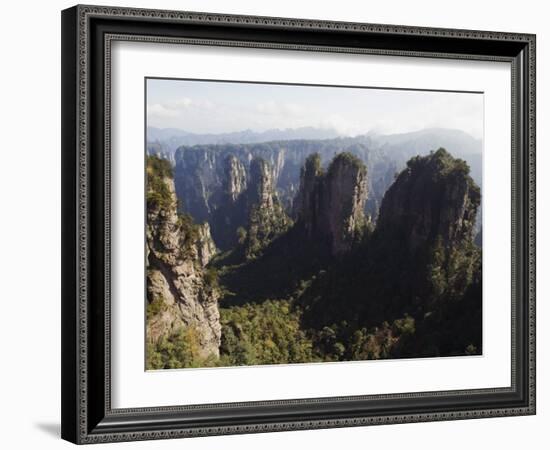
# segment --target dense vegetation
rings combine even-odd
[[[169,189],[165,181],[166,178],[171,178],[173,177],[171,164],[167,160],[154,156],[149,156],[147,159],[147,166],[146,170],[147,180],[147,207],[150,209],[164,209],[168,207],[171,200]]]
[[[148,347],[149,368],[162,368],[278,364],[289,363],[444,356],[478,354],[482,353],[481,326],[481,250],[474,242],[474,224],[480,201],[480,190],[470,176],[468,164],[441,149],[428,155],[413,157],[384,195],[376,228],[359,214],[354,222],[361,232],[355,234],[353,245],[345,254],[334,255],[330,240],[322,234],[312,234],[306,220],[317,220],[315,215],[287,212],[298,219],[293,224],[275,197],[273,202],[277,210],[260,202],[252,207],[247,225],[237,228],[234,248],[220,254],[210,262],[207,282],[221,289],[220,310],[222,331],[219,357],[200,357],[196,333],[189,327]],[[317,177],[334,176],[338,171],[334,164],[322,171],[320,157],[309,159]],[[326,197],[337,194],[322,189],[306,195],[317,195],[310,207],[321,208]],[[343,154],[333,159],[348,164],[363,164],[352,154]],[[164,196],[161,189],[146,200],[161,204]],[[152,303],[148,316],[159,313],[161,306]],[[168,168],[156,161],[161,167],[160,173],[170,176]],[[359,176],[366,176],[360,167]],[[307,204],[303,199],[295,204]]]
[[[208,357],[204,358],[200,356],[200,344],[197,331],[194,327],[190,326],[165,337],[154,343],[148,341],[146,350],[147,356],[147,368],[151,370],[163,369],[193,368],[218,366],[219,360],[214,357]]]

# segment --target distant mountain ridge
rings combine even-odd
[[[204,134],[188,132],[184,130],[173,128],[167,128],[163,129],[154,127],[147,127],[147,143],[149,153],[164,153],[171,156],[179,146],[237,144],[244,144],[274,141],[281,141],[301,139],[315,140],[320,139],[331,139],[340,136],[335,130],[310,127],[304,127],[292,129],[274,129],[258,132],[249,129],[235,132],[221,133],[208,133]]]
[[[444,128],[429,128],[421,130],[406,133],[382,135],[372,134],[367,135],[372,143],[391,158],[399,159],[402,164],[415,155],[425,155],[431,150],[435,150],[439,148],[445,148],[455,157],[463,159],[470,165],[471,175],[475,182],[480,186],[482,182],[482,159],[483,143],[482,139],[478,139],[461,130]]]
[[[435,138],[446,141],[452,141],[456,144],[460,143],[465,153],[480,151],[482,141],[461,130],[449,128],[428,128],[411,132],[384,134],[373,132],[357,135],[353,137],[343,135],[332,129],[324,128],[307,127],[280,129],[272,129],[264,131],[254,131],[250,129],[224,133],[196,133],[176,128],[160,128],[149,126],[147,130],[147,142],[151,149],[156,149],[160,148],[164,151],[172,153],[180,146],[259,143],[272,141],[303,140],[321,140],[339,138],[363,139],[367,138],[379,145],[394,146],[414,142],[416,146],[420,146],[424,143],[428,143]]]
[[[366,135],[383,145],[387,145],[394,146],[413,142],[417,147],[436,139],[447,142],[452,141],[455,146],[459,144],[461,145],[463,153],[473,153],[481,150],[482,140],[475,138],[469,134],[461,130],[449,128],[428,128],[411,132],[391,134],[382,134],[370,133]]]
[[[430,128],[404,133],[389,134],[369,133],[352,137],[341,136],[335,130],[307,127],[292,129],[274,129],[261,132],[246,130],[237,132],[216,134],[203,134],[191,133],[180,129],[147,127],[147,154],[156,155],[169,160],[175,165],[176,159],[175,155],[178,148],[182,147],[205,146],[217,145],[219,150],[223,150],[225,145],[239,145],[290,142],[299,140],[310,141],[327,141],[325,147],[344,147],[357,145],[386,154],[387,158],[394,160],[399,168],[404,167],[405,162],[412,157],[419,154],[426,154],[431,150],[435,150],[441,147],[447,149],[455,156],[466,160],[471,165],[471,175],[480,186],[482,177],[481,158],[483,145],[482,141],[461,130],[445,128]]]

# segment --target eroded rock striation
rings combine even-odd
[[[419,304],[430,305],[442,301],[459,300],[463,298],[468,287],[481,279],[481,251],[474,243],[475,221],[481,198],[480,190],[469,174],[470,170],[466,162],[451,155],[442,148],[425,156],[412,158],[387,192],[382,202],[376,230],[375,242],[379,249],[378,259],[384,262],[385,254],[399,255],[401,262],[401,276],[409,291],[417,294],[411,301]]]
[[[318,152],[323,166],[327,166],[336,153],[349,152],[363,161],[368,169],[367,189],[369,194],[365,204],[365,213],[375,221],[385,192],[394,180],[394,175],[406,167],[406,162],[417,153],[423,155],[442,146],[468,162],[473,179],[480,184],[481,176],[481,142],[455,130],[435,130],[387,136],[372,134],[350,138],[342,138],[321,140],[311,139],[302,139],[242,144],[233,144],[215,138],[209,145],[206,141],[199,145],[193,145],[192,141],[176,140],[169,145],[172,153],[166,155],[161,144],[153,139],[148,146],[149,153],[168,156],[174,165],[174,175],[177,194],[182,203],[181,212],[189,213],[198,222],[208,221],[216,244],[224,252],[235,245],[234,230],[227,223],[232,223],[231,211],[226,206],[226,192],[237,194],[243,187],[243,173],[248,180],[251,159],[262,158],[270,165],[274,179],[274,186],[287,214],[293,217],[294,201],[299,188],[301,171],[308,156],[314,152]],[[178,151],[173,145],[180,141]]]
[[[468,165],[462,160],[453,158],[446,150],[440,149],[424,157],[413,157],[407,164],[407,168],[402,171],[386,193],[381,205],[377,228],[406,241],[408,248],[413,251],[421,246],[439,239],[444,248],[458,247],[463,243],[472,241],[477,211],[480,204],[480,190],[470,176]]]
[[[245,242],[245,254],[248,259],[256,256],[275,238],[288,229],[291,224],[290,220],[286,214],[275,190],[274,181],[274,174],[269,164],[264,160],[260,158],[256,158],[251,161],[250,168],[250,181],[245,196],[246,209],[248,218],[247,230],[247,234]]]
[[[238,158],[231,154],[225,158],[224,178],[222,183],[223,187],[222,188],[227,198],[231,203],[235,203],[241,194],[245,190],[247,183],[247,175],[246,170],[242,162]]]
[[[221,327],[218,307],[219,289],[209,275],[206,266],[216,252],[208,224],[198,225],[188,216],[178,215],[174,185],[169,164],[165,161],[155,157],[148,157],[147,170],[148,185],[147,202],[146,254],[147,258],[147,342],[155,343],[164,338],[168,338],[182,330],[191,330],[197,341],[198,356],[204,358],[213,355],[218,356],[221,336]]]
[[[296,195],[299,189],[301,171],[308,156],[313,152],[318,152],[323,165],[327,165],[337,153],[347,150],[366,163],[369,168],[368,188],[371,197],[365,202],[364,207],[366,213],[375,218],[383,193],[393,179],[396,168],[392,160],[383,157],[383,152],[371,148],[371,141],[367,138],[355,140],[346,138],[323,141],[301,140],[240,145],[232,144],[185,146],[179,148],[174,154],[174,175],[177,194],[182,203],[181,212],[189,213],[199,222],[208,221],[217,246],[223,251],[233,248],[236,243],[235,233],[237,228],[244,225],[244,219],[231,208],[246,189],[250,180],[251,161],[260,158],[267,162],[272,173],[274,188],[287,215],[294,217]]]
[[[354,155],[344,152],[335,156],[325,173],[321,168],[321,160],[318,154],[311,155],[306,161],[301,174],[300,187],[296,198],[295,211],[298,223],[304,228],[308,238],[318,239],[329,244],[334,255],[341,254],[351,249],[354,243],[360,241],[366,228],[367,222],[364,212],[365,203],[367,199],[367,171],[365,165]]]
[[[480,200],[479,188],[469,175],[469,167],[463,160],[454,158],[446,151],[441,149],[424,156],[412,158],[388,190],[382,202],[376,228],[353,252],[345,253],[339,265],[334,265],[319,275],[299,299],[305,310],[303,320],[308,325],[320,330],[339,322],[354,323],[356,327],[372,327],[405,319],[415,321],[417,341],[408,343],[411,347],[397,347],[392,351],[425,355],[464,354],[468,345],[476,353],[481,347],[481,250],[473,243],[474,223]],[[342,167],[334,175],[346,173],[349,181],[351,171]],[[357,206],[360,202],[350,200],[345,211],[349,211],[349,205]],[[356,218],[345,223],[353,224]]]
[[[234,248],[238,242],[237,229],[246,225],[247,219],[247,215],[243,203],[243,195],[247,187],[248,175],[245,165],[234,155],[230,154],[225,158],[224,163],[223,174],[221,178],[221,192],[218,196],[218,203],[214,205],[208,221],[211,223],[212,235],[218,247],[223,250]]]

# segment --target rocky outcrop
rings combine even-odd
[[[177,203],[171,170],[167,162],[155,157],[148,157],[147,174],[148,181],[147,202],[146,254],[147,260],[147,324],[146,329],[148,342],[154,343],[165,337],[169,337],[184,329],[192,329],[197,339],[199,356],[205,358],[211,355],[219,355],[221,328],[218,306],[219,288],[212,281],[205,266],[216,252],[208,224],[198,225],[188,216],[177,215]]]
[[[231,212],[230,205],[235,204],[246,188],[249,177],[250,163],[254,158],[260,157],[268,162],[274,173],[275,182],[281,174],[286,161],[283,148],[276,146],[272,148],[263,144],[248,146],[227,144],[223,145],[184,147],[180,148],[175,154],[174,178],[177,195],[182,202],[183,207],[182,212],[188,213],[199,222],[209,221],[212,233],[217,244],[224,250],[230,249],[224,242],[235,243],[224,234],[227,229],[228,216]]]
[[[330,246],[332,254],[337,255],[350,250],[354,243],[360,241],[366,228],[367,223],[364,212],[364,208],[367,197],[367,173],[365,165],[356,157],[349,153],[341,153],[333,158],[325,174],[321,169],[320,158],[318,154],[311,155],[306,161],[301,175],[300,188],[297,195],[295,213],[299,224],[305,231],[308,238],[327,242]]]
[[[274,183],[274,177],[271,168],[267,162],[260,158],[256,158],[251,161],[250,168],[250,183],[247,192],[247,201],[250,206],[257,204],[260,204],[271,210],[274,204],[277,200],[277,196],[275,192]]]
[[[375,228],[355,251],[343,254],[340,264],[334,265],[316,279],[299,300],[305,309],[303,321],[319,330],[334,323],[357,321],[361,326],[370,327],[410,315],[420,324],[429,316],[430,325],[418,331],[426,340],[426,347],[415,350],[419,354],[437,354],[437,348],[458,348],[458,353],[463,352],[469,343],[447,331],[451,317],[461,317],[454,325],[454,330],[471,328],[480,331],[481,303],[481,250],[473,242],[474,221],[480,200],[479,188],[469,175],[469,166],[442,149],[425,156],[413,157],[397,177],[384,196]],[[348,162],[332,172],[335,178],[349,180],[341,186],[347,192],[356,192],[355,198],[339,211],[359,208],[362,188],[351,189],[351,180],[361,180],[361,171],[352,169]],[[354,215],[345,222],[348,226],[361,220],[360,216]],[[437,342],[438,337],[449,333],[449,343]],[[324,223],[322,218],[313,223],[313,231]],[[316,191],[308,198],[317,203]],[[472,338],[479,349],[480,339]],[[449,354],[450,350],[441,350],[442,354]],[[309,210],[317,211],[315,204]],[[312,220],[306,214],[303,219]]]
[[[210,145],[182,146],[170,156],[174,166],[174,175],[177,194],[184,208],[180,212],[187,212],[199,222],[208,221],[216,244],[222,250],[229,250],[235,245],[234,230],[226,224],[234,219],[226,205],[226,192],[237,194],[242,187],[243,173],[248,180],[251,159],[261,158],[268,162],[272,170],[275,189],[286,212],[293,217],[293,203],[299,187],[301,171],[308,156],[314,152],[318,152],[323,166],[327,166],[336,153],[349,152],[363,161],[368,170],[368,197],[365,203],[365,213],[375,220],[384,194],[394,180],[394,176],[403,169],[410,158],[418,154],[423,155],[443,145],[455,155],[465,159],[470,166],[473,179],[479,184],[481,179],[481,142],[462,133],[451,130],[425,130],[421,132],[389,136],[373,135],[321,140],[308,139],[262,142],[264,143],[233,144],[216,141]],[[150,154],[162,154],[162,146],[153,142],[148,147]]]
[[[300,178],[300,185],[293,204],[293,217],[296,219],[301,219],[305,226],[308,227],[308,232],[312,231],[310,228],[313,221],[313,210],[314,192],[318,187],[323,172],[321,158],[318,153],[314,153],[307,158],[301,171]]]
[[[296,208],[293,204],[299,189],[301,170],[308,156],[313,152],[318,152],[322,163],[327,165],[335,154],[347,149],[372,167],[369,192],[375,196],[364,205],[365,211],[374,217],[384,192],[393,179],[394,170],[391,161],[384,159],[381,152],[371,149],[369,138],[359,139],[337,139],[324,141],[302,140],[240,145],[230,144],[181,147],[174,154],[174,175],[177,194],[182,206],[181,212],[187,213],[200,222],[208,221],[217,247],[224,251],[232,249],[237,241],[235,233],[245,219],[231,207],[239,205],[238,199],[246,189],[250,180],[251,161],[260,158],[268,163],[272,174],[274,188],[287,215],[292,216]]]
[[[204,148],[197,148],[185,153],[184,159],[176,153],[176,162],[174,170],[174,178],[177,197],[181,201],[179,213],[189,213],[198,223],[209,222],[213,213],[221,203],[222,190],[221,189],[224,172],[223,161],[216,153]]]
[[[205,267],[217,253],[217,249],[213,240],[210,231],[210,225],[206,222],[201,225],[197,225],[197,236],[196,245],[197,247],[199,260],[202,266]]]
[[[269,164],[264,159],[256,158],[251,161],[250,168],[250,181],[246,192],[244,201],[248,217],[247,232],[245,243],[245,254],[247,258],[252,258],[258,256],[262,250],[276,237],[288,229],[291,223],[283,208],[275,190],[273,172]]]
[[[457,248],[463,243],[472,241],[477,211],[480,204],[480,190],[469,175],[469,166],[462,160],[453,158],[446,150],[440,149],[426,156],[412,158],[407,164],[407,168],[401,172],[393,184],[385,194],[380,210],[377,227],[381,231],[405,242],[411,251],[438,239],[444,248]]]
[[[284,159],[281,155],[275,159],[275,167],[260,157],[251,157],[246,164],[230,153],[226,158],[224,164],[224,173],[222,179],[222,191],[218,196],[220,201],[211,215],[212,231],[215,242],[223,249],[232,249],[245,242],[245,252],[247,257],[253,257],[275,237],[287,228],[290,222],[278,197],[275,185],[277,173],[281,168],[281,164]]]
[[[377,265],[387,267],[395,266],[394,272],[399,274],[403,291],[417,293],[410,301],[424,308],[429,308],[433,305],[463,299],[469,286],[481,277],[481,251],[474,243],[475,220],[481,197],[480,190],[469,174],[469,167],[463,160],[453,158],[444,148],[425,156],[418,156],[411,159],[384,196],[381,206],[373,243],[378,250]],[[387,259],[399,255],[399,264]]]
[[[216,244],[220,249],[225,250],[233,248],[237,245],[237,229],[244,226],[247,220],[247,216],[244,210],[243,199],[243,194],[247,187],[247,182],[248,176],[246,167],[238,158],[231,154],[225,158],[223,165],[223,174],[221,178],[221,191],[217,196],[213,195],[218,199],[216,204],[212,204],[212,211],[208,219],[211,225],[212,235]]]
[[[235,203],[242,192],[245,190],[247,182],[246,183],[247,176],[245,168],[242,162],[233,155],[231,154],[226,157],[225,164],[223,186],[223,190],[228,202]]]

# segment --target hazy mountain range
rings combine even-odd
[[[338,137],[339,135],[335,130],[306,127],[291,129],[274,129],[258,132],[249,129],[235,132],[215,134],[198,134],[179,129],[171,128],[163,128],[147,127],[147,137],[148,147],[155,151],[155,153],[162,152],[169,154],[173,153],[180,146],[231,144],[241,144],[302,139],[329,139]]]
[[[312,128],[305,128],[256,132],[249,130],[224,134],[196,134],[176,129],[161,129],[148,127],[148,153],[160,156],[170,161],[174,167],[176,191],[182,202],[184,212],[189,212],[197,221],[210,221],[215,237],[218,230],[217,221],[213,221],[212,214],[222,205],[228,168],[228,158],[234,158],[245,179],[249,176],[249,163],[254,158],[262,158],[268,162],[273,173],[274,185],[287,212],[291,214],[293,201],[298,188],[301,170],[307,157],[314,152],[319,153],[322,165],[326,167],[335,155],[341,152],[348,152],[356,156],[365,163],[368,173],[368,197],[365,204],[365,212],[375,220],[383,195],[393,181],[395,175],[405,167],[408,160],[418,155],[424,155],[443,147],[453,156],[465,160],[470,167],[470,173],[477,185],[482,186],[482,141],[460,130],[435,128],[400,134],[381,134],[371,133],[354,137],[334,137],[335,131]],[[227,226],[220,222],[220,228],[226,230]],[[481,226],[478,219],[477,230]]]
[[[190,147],[198,145],[248,144],[300,140],[330,140],[344,144],[356,142],[385,153],[392,158],[399,160],[400,166],[412,156],[426,154],[430,151],[442,147],[446,149],[455,156],[466,160],[471,165],[471,175],[477,183],[481,186],[481,165],[482,141],[461,130],[441,128],[429,128],[413,132],[393,134],[368,133],[354,137],[341,136],[336,130],[308,127],[289,129],[275,129],[259,132],[248,130],[227,133],[213,134],[198,134],[175,128],[163,128],[147,127],[147,154],[156,154],[175,163],[174,154],[179,147]]]
[[[272,129],[259,132],[248,129],[240,131],[224,133],[213,133],[201,134],[175,128],[167,128],[147,127],[147,143],[156,150],[161,149],[168,152],[173,152],[180,146],[227,144],[241,144],[304,139],[311,140],[333,139],[339,137],[345,137],[333,129],[306,127],[291,129]],[[463,153],[473,153],[481,151],[481,140],[473,137],[462,130],[442,128],[427,128],[422,130],[404,133],[390,134],[383,134],[374,132],[366,133],[357,137],[368,137],[379,144],[396,145],[414,142],[415,147],[422,147],[426,145],[433,145],[434,139],[453,146],[461,146]]]

